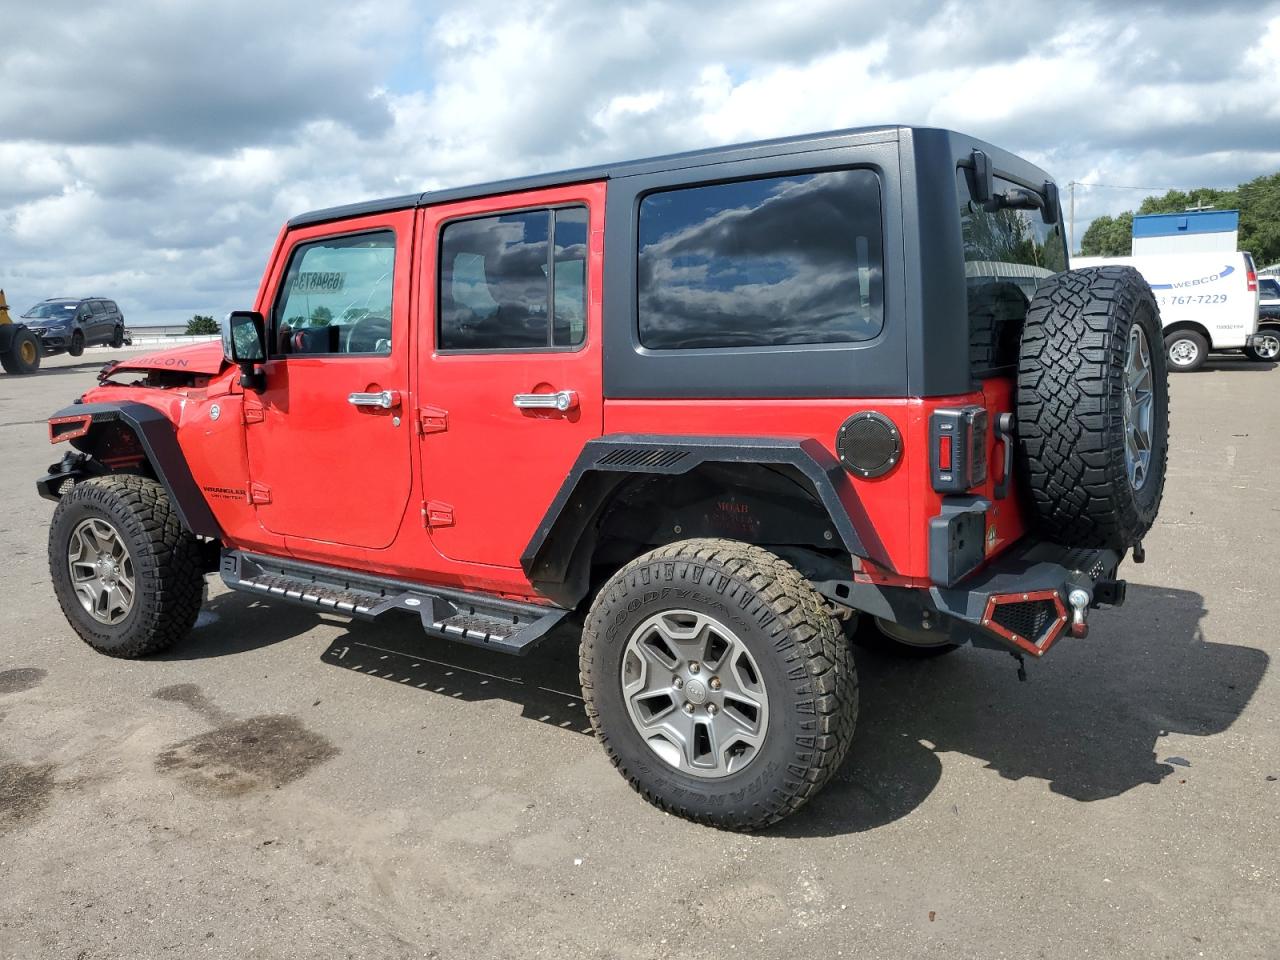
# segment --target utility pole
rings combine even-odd
[[[1200,212],[1214,208],[1215,204],[1206,204],[1203,199],[1198,199],[1195,206],[1189,206],[1185,208],[1185,211],[1190,212]]]
[[[1074,241],[1075,207],[1075,188],[1078,182],[1073,180],[1069,182],[1069,254],[1074,255],[1076,249]]]

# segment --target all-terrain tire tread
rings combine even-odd
[[[1021,336],[1016,408],[1019,457],[1040,536],[1066,546],[1123,549],[1140,540],[1154,521],[1161,498],[1167,463],[1167,382],[1157,306],[1146,282],[1131,267],[1107,266],[1063,272],[1044,281],[1030,305]],[[1123,383],[1130,322],[1143,322],[1156,380],[1157,425],[1147,483],[1155,485],[1135,497],[1127,477],[1124,454]]]
[[[817,793],[837,769],[852,742],[858,709],[858,681],[850,647],[819,595],[792,565],[756,545],[724,539],[704,538],[677,542],[646,553],[627,564],[603,587],[585,622],[580,651],[580,675],[584,705],[595,732],[611,761],[636,791],[657,808],[699,823],[733,830],[757,830],[771,825],[799,809]],[[593,689],[593,659],[604,629],[604,615],[609,594],[654,563],[691,563],[711,567],[728,579],[723,596],[733,600],[743,589],[753,592],[742,608],[750,614],[764,605],[773,616],[770,635],[776,641],[789,631],[794,644],[792,657],[804,666],[815,692],[813,749],[801,758],[803,763],[789,765],[785,780],[764,796],[752,798],[745,808],[729,809],[710,814],[669,802],[646,788],[615,748],[599,716]]]
[[[130,541],[134,563],[139,623],[135,636],[122,645],[102,647],[100,636],[68,612],[68,620],[85,642],[109,656],[136,658],[158,653],[187,635],[193,627],[203,600],[204,582],[199,541],[182,526],[163,486],[152,478],[128,474],[112,474],[77,483],[60,501],[52,524],[56,528],[60,514],[85,501],[103,509],[111,501],[125,512],[121,533]],[[66,560],[61,554],[61,543],[49,538],[49,568],[65,611],[67,602],[78,603],[64,584]]]

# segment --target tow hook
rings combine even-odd
[[[1092,599],[1088,591],[1079,587],[1071,589],[1068,595],[1068,602],[1071,608],[1071,621],[1069,629],[1072,636],[1080,639],[1088,636],[1088,626],[1086,620],[1087,613]]]

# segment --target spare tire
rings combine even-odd
[[[1147,282],[1132,267],[1106,266],[1067,271],[1045,280],[1032,300],[1021,335],[1016,412],[1020,469],[1034,513],[1034,528],[1044,538],[1067,546],[1124,549],[1139,542],[1156,519],[1165,480],[1168,431],[1168,384],[1158,308]]]

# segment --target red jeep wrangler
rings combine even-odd
[[[1012,155],[951,131],[884,127],[772,141],[346,206],[295,217],[280,234],[252,310],[228,315],[222,345],[200,345],[107,365],[97,387],[49,420],[51,440],[74,447],[37,485],[56,501],[48,550],[57,597],[74,630],[100,652],[132,658],[162,650],[192,629],[209,571],[233,589],[373,620],[399,611],[419,615],[426,636],[525,655],[560,621],[582,612],[581,679],[586,709],[611,760],[651,803],[694,820],[731,828],[761,828],[798,809],[836,770],[852,738],[859,694],[848,639],[855,616],[903,653],[942,653],[966,642],[1038,658],[1065,633],[1083,637],[1090,608],[1124,600],[1117,565],[1152,525],[1162,493],[1167,443],[1167,386],[1157,307],[1141,275],[1126,267],[1068,271],[1057,189],[1044,172]]]

